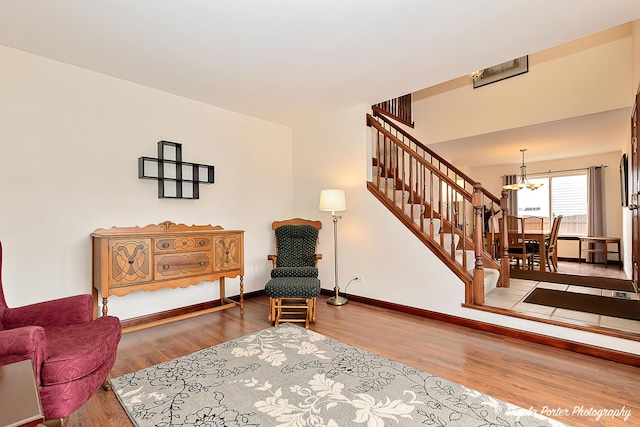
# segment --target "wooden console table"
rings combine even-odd
[[[108,297],[112,295],[123,296],[138,290],[153,291],[163,288],[185,288],[202,282],[219,280],[220,296],[220,305],[195,312],[149,323],[129,329],[133,330],[239,306],[241,314],[244,310],[243,292],[244,258],[243,243],[244,231],[236,230],[226,230],[219,226],[203,225],[187,226],[166,221],[156,225],[152,224],[145,227],[114,227],[110,229],[97,229],[91,235],[93,243],[93,279],[94,315],[98,316],[98,290],[102,296],[102,315],[108,315]],[[239,302],[225,297],[225,279],[240,276],[240,287]]]
[[[598,236],[589,236],[585,237],[580,237],[579,242],[579,264],[582,259],[582,252],[596,254],[601,252],[604,256],[605,269],[608,263],[608,254],[617,254],[621,269],[622,269],[621,248],[621,239],[616,237]],[[617,250],[609,250],[609,244],[617,244]],[[597,245],[603,246],[598,249]],[[585,246],[583,250],[583,242]]]

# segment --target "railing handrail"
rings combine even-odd
[[[396,144],[402,147],[406,151],[411,154],[413,158],[439,177],[441,179],[445,181],[450,186],[455,189],[456,192],[464,196],[465,199],[471,201],[472,194],[462,187],[453,179],[432,164],[421,156],[415,150],[395,136],[383,127],[381,126],[379,122],[369,115],[368,116],[368,124],[372,126],[389,138]]]
[[[382,111],[391,118],[413,129],[414,127],[412,108],[412,94],[410,93],[373,105]]]
[[[421,149],[423,150],[457,175],[472,186],[476,184],[477,182],[456,167],[422,143],[414,137],[398,127],[384,116],[388,114],[383,110],[375,106],[371,106],[375,116],[379,116],[381,120],[393,127],[405,137]],[[487,191],[483,185],[482,190],[483,195],[485,196],[495,203],[499,204],[500,198]],[[374,122],[379,124],[379,122],[369,114],[367,114],[367,121],[369,125]],[[399,141],[397,137],[394,138]],[[419,154],[418,157],[422,157]]]
[[[372,108],[375,112],[376,115],[385,116],[397,121],[403,124],[412,128],[414,127],[414,123],[405,120],[384,109],[377,106],[378,105],[373,105]]]

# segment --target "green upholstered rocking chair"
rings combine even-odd
[[[277,326],[281,321],[296,322],[304,322],[306,327],[316,319],[316,302],[321,290],[317,267],[318,261],[323,256],[316,253],[318,240],[318,233],[322,226],[321,221],[314,221],[298,218],[272,222],[272,228],[275,232],[276,254],[267,257],[272,263],[271,279],[265,286],[265,292],[270,300],[270,308],[269,319]]]

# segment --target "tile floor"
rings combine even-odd
[[[607,290],[555,283],[518,279],[511,279],[510,288],[496,288],[487,293],[485,297],[485,305],[513,310],[529,315],[555,319],[563,321],[600,326],[640,334],[640,321],[631,320],[589,313],[575,311],[534,304],[524,303],[523,300],[537,287],[571,292],[592,294],[613,297],[613,291]],[[633,299],[639,299],[638,293],[631,293],[627,296]]]

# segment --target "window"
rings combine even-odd
[[[543,187],[533,191],[525,189],[517,191],[518,211],[518,216],[524,217],[529,216],[543,216],[545,229],[550,229],[553,218],[563,215],[559,233],[563,235],[587,235],[588,219],[588,207],[587,174],[585,170],[583,173],[568,175],[557,175],[539,176],[535,178],[528,178],[531,183],[544,183]]]

